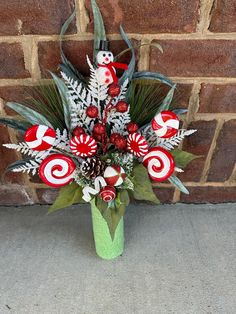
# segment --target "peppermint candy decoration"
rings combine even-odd
[[[155,147],[150,149],[143,159],[143,163],[144,165],[147,169],[149,176],[153,181],[160,182],[164,181],[170,177],[174,171],[175,165],[174,160],[171,154],[166,150],[162,148],[159,148]]]
[[[155,116],[153,120],[152,121],[152,127],[158,137],[165,138],[169,138],[175,135],[177,132],[179,128],[179,120],[176,114],[170,111],[162,111],[162,112]]]
[[[90,136],[85,134],[81,134],[80,136],[74,136],[70,141],[70,148],[73,154],[74,154],[81,157],[89,157],[95,155],[95,154],[97,150],[97,144],[95,140]]]
[[[56,137],[56,132],[51,128],[45,125],[34,125],[27,130],[24,136],[24,139],[28,146],[33,150],[38,151],[42,151],[50,149],[52,147]]]
[[[118,186],[122,184],[126,176],[124,169],[118,165],[111,165],[113,166],[108,166],[105,170],[104,175],[103,175],[106,182],[109,186]]]
[[[43,160],[39,168],[39,175],[43,182],[49,186],[57,188],[63,186],[67,185],[69,183],[73,180],[73,173],[76,167],[72,159],[71,158],[61,154],[53,154]]]
[[[138,157],[142,157],[146,155],[148,151],[148,144],[144,137],[141,134],[137,133],[133,133],[128,136],[127,145],[127,149],[136,156]]]
[[[116,195],[116,189],[112,186],[106,186],[102,188],[99,195],[100,195],[100,196],[104,202],[110,202],[115,199]]]

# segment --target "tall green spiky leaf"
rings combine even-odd
[[[156,113],[157,113],[157,114],[161,112],[161,111],[168,110],[172,101],[174,94],[174,90],[175,92],[176,85],[174,84],[164,99],[162,103],[158,109]]]
[[[122,84],[124,83],[126,79],[129,79],[129,81],[131,80],[135,69],[135,51],[131,42],[125,32],[121,25],[120,28],[120,33],[123,39],[126,43],[129,48],[130,48],[131,52],[131,59],[128,66],[128,70],[124,72],[122,76],[119,80],[119,83]]]
[[[64,39],[64,36],[69,26],[75,17],[76,15],[76,11],[74,11],[68,18],[63,25],[61,29],[60,36],[60,51],[62,64],[60,64],[60,68],[62,72],[63,72],[69,77],[73,78],[74,80],[78,80],[81,82],[85,83],[85,79],[81,73],[77,70],[67,58],[64,53],[62,44]]]
[[[0,124],[2,124],[11,128],[13,128],[17,130],[22,133],[26,133],[25,132],[30,126],[30,124],[24,121],[16,120],[17,119],[4,118],[0,118]]]
[[[42,124],[52,127],[51,123],[42,115],[38,112],[25,106],[24,105],[12,102],[9,102],[5,105],[12,109],[23,117],[29,122],[33,125],[34,124]]]
[[[180,179],[179,179],[175,176],[173,175],[167,179],[183,193],[185,194],[189,194],[189,192],[185,186],[183,184]]]
[[[135,80],[152,80],[150,81],[158,80],[156,81],[161,82],[171,87],[175,84],[170,80],[170,79],[165,76],[161,74],[156,72],[142,71],[140,72],[135,72],[133,75],[132,79]]]
[[[93,55],[94,61],[95,62],[96,55],[98,50],[99,50],[99,45],[101,40],[105,41],[106,40],[106,36],[104,24],[102,16],[100,11],[95,0],[91,0],[91,3],[94,20],[94,51]]]

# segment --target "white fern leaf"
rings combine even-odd
[[[174,149],[176,145],[177,147],[180,143],[185,137],[190,135],[196,132],[198,130],[190,130],[180,129],[175,136],[172,137],[167,139],[163,139],[158,137],[156,143],[156,145],[164,148],[168,150]]]
[[[30,172],[33,176],[34,175],[37,173],[37,169],[38,169],[40,165],[41,164],[33,160],[30,160],[28,161],[23,165],[13,169],[12,171],[15,172],[21,172],[25,173],[25,172],[29,174]]]
[[[45,153],[45,151],[36,151],[31,149],[25,142],[20,142],[22,143],[15,144],[9,143],[11,144],[3,144],[3,146],[8,148],[10,149],[14,149],[19,152],[25,155],[31,156],[38,159],[41,159],[42,155],[46,154]]]

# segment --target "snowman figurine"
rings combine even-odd
[[[109,49],[109,42],[107,41],[100,41],[100,43],[99,52],[97,53],[96,60],[98,68],[97,68],[96,72],[98,80],[101,85],[109,85],[113,83],[117,84],[118,82],[118,78],[116,75],[116,68],[126,70],[129,68],[126,64],[114,62],[114,58],[113,54]]]

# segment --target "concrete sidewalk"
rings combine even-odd
[[[125,216],[126,246],[124,255],[112,261],[101,260],[95,254],[92,233],[89,206],[75,207],[47,216],[45,207],[0,208],[0,314],[113,314],[219,314],[236,314],[236,204],[214,205],[179,205],[153,207],[144,205],[129,207]]]

